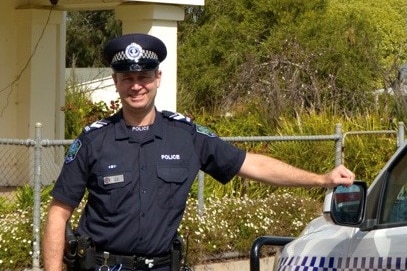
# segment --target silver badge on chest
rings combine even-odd
[[[104,186],[105,185],[113,184],[117,183],[121,183],[124,182],[124,176],[122,175],[114,175],[112,176],[105,176],[103,179]]]

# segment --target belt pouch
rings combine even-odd
[[[79,256],[78,255],[80,269],[84,270],[88,270],[92,269],[93,270],[96,266],[96,251],[94,247],[89,247],[91,248],[87,248],[85,253],[83,255]]]
[[[171,271],[180,271],[181,266],[182,250],[182,244],[183,244],[182,240],[180,236],[177,236],[173,241],[171,250],[170,254],[171,266]]]
[[[90,269],[94,269],[96,266],[96,250],[91,239],[91,238],[84,236],[80,236],[78,239],[78,243],[77,254],[80,268],[85,270]]]

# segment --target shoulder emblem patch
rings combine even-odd
[[[203,134],[210,137],[217,137],[217,135],[211,130],[207,127],[200,125],[196,124],[196,131],[201,134]]]
[[[82,145],[81,141],[78,139],[76,139],[70,146],[67,152],[65,159],[65,164],[69,164],[71,162],[75,159],[78,152]]]

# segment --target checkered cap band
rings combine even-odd
[[[128,57],[125,51],[120,51],[114,55],[112,61],[112,63],[119,62],[125,60],[129,60],[137,62],[133,59]],[[153,60],[158,61],[158,57],[156,53],[148,50],[143,50],[141,55],[140,58],[141,59]]]

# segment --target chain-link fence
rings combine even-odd
[[[17,242],[24,242],[32,244],[32,247],[28,253],[32,259],[32,270],[40,270],[40,246],[41,222],[44,218],[45,212],[41,212],[41,190],[45,187],[51,185],[56,179],[62,166],[66,148],[72,143],[72,140],[49,140],[41,138],[41,129],[42,125],[38,123],[35,127],[35,139],[20,140],[18,139],[0,139],[0,186],[0,216],[0,225],[3,229],[0,233],[0,249],[3,248],[5,252],[12,251]],[[30,229],[32,241],[22,240],[16,236],[19,230],[26,230],[27,227],[17,227],[15,223],[31,225]],[[0,257],[0,270],[4,270],[1,266],[5,261],[15,261],[13,257],[3,259]],[[21,270],[26,266],[26,261],[21,261],[21,267],[18,262],[14,265]],[[32,206],[32,214],[26,214],[25,210],[28,206]],[[26,221],[26,217],[29,217],[30,221]]]
[[[10,216],[4,216],[3,213],[14,213],[22,219],[20,210],[21,206],[27,200],[32,201],[26,204],[33,204],[32,217],[28,224],[32,226],[30,229],[32,238],[31,247],[29,253],[32,261],[30,270],[40,270],[40,246],[41,224],[45,215],[45,211],[41,209],[41,191],[47,186],[52,184],[57,178],[62,165],[66,150],[73,140],[50,140],[41,138],[41,123],[36,125],[35,139],[17,140],[19,139],[0,139],[0,225],[4,229],[8,220],[10,220]],[[227,141],[236,142],[298,141],[335,141],[334,155],[335,159],[335,165],[343,163],[343,149],[345,137],[354,134],[395,134],[397,139],[397,146],[404,145],[404,123],[399,123],[398,130],[365,131],[342,133],[342,129],[340,124],[335,125],[335,133],[331,135],[299,136],[272,136],[250,137],[228,137],[223,139]],[[198,207],[203,213],[203,203],[204,177],[202,173],[198,175],[199,188],[198,195]],[[1,234],[8,234],[0,231],[0,249],[3,249],[12,251],[4,241],[6,238]],[[33,195],[27,193],[24,187],[28,187],[33,191]],[[3,262],[8,260],[0,258],[0,270],[5,270],[1,267]],[[8,269],[11,270],[22,270],[27,267],[25,262],[20,269]]]

